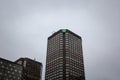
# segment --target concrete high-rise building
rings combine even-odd
[[[28,58],[21,58],[15,61],[18,65],[19,64],[23,66],[23,78],[26,80],[41,80],[42,70],[42,63],[39,62]]]
[[[51,35],[48,39],[47,54],[46,63],[46,67],[45,80],[85,80],[84,64],[83,59],[82,45],[82,41],[81,37],[71,31],[67,29],[62,29],[58,31]]]

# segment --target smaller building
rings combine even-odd
[[[22,66],[11,61],[0,58],[0,80],[24,80],[22,76],[23,67]]]
[[[15,62],[23,66],[23,72],[24,74],[23,73],[25,80],[41,80],[42,68],[42,63],[39,62],[28,58],[21,58],[15,61]]]

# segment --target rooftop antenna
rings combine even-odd
[[[34,60],[35,61],[36,61],[35,57]]]

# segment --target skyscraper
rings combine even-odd
[[[83,58],[82,45],[82,41],[81,37],[71,31],[67,29],[62,29],[58,31],[51,35],[48,39],[47,54],[46,63],[46,67],[45,80],[85,80],[84,65]]]

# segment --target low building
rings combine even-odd
[[[22,76],[23,67],[20,65],[8,60],[1,58],[0,59],[0,80],[24,80]]]
[[[25,80],[41,80],[42,68],[42,63],[39,62],[28,58],[21,58],[15,61],[18,65],[19,64],[23,66],[23,71],[24,75],[23,73]]]

